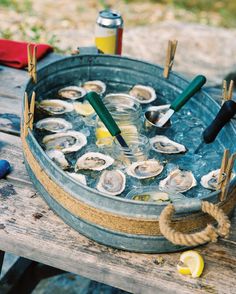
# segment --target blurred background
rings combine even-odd
[[[78,39],[83,36],[86,41],[92,43],[93,41],[93,30],[97,15],[100,10],[107,8],[112,8],[119,11],[122,15],[125,21],[125,28],[128,29],[139,26],[148,26],[166,21],[176,21],[196,23],[227,28],[236,28],[236,1],[228,0],[219,1],[215,0],[154,0],[150,1],[134,0],[99,0],[88,0],[84,1],[72,0],[69,1],[63,0],[52,1],[48,0],[35,1],[31,0],[0,0],[0,26],[1,30],[0,35],[1,38],[31,41],[36,42],[44,42],[52,44],[58,51],[67,52],[85,40]],[[78,31],[84,31],[84,35],[83,33]]]
[[[120,11],[124,20],[124,29],[123,54],[136,58],[143,59],[163,65],[165,57],[168,39],[175,39],[179,41],[173,70],[175,70],[189,78],[196,74],[202,73],[206,75],[210,84],[221,84],[223,78],[229,74],[234,73],[236,68],[236,42],[236,1],[228,0],[219,1],[215,0],[152,0],[147,1],[131,0],[88,0],[84,1],[72,0],[68,1],[64,0],[51,1],[47,0],[36,1],[30,0],[0,0],[0,38],[48,43],[52,45],[58,53],[67,54],[78,47],[94,45],[94,27],[99,10],[110,8]]]

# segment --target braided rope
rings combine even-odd
[[[170,225],[172,217],[175,211],[174,205],[170,204],[164,208],[160,216],[159,221],[160,229],[161,233],[165,236],[165,238],[172,242],[173,244],[185,246],[194,246],[203,244],[209,242],[216,242],[218,237],[219,236],[223,237],[227,237],[229,233],[230,226],[230,222],[228,218],[224,213],[222,209],[219,208],[215,205],[211,203],[206,201],[202,201],[202,208],[203,212],[207,213],[211,216],[217,220],[218,224],[217,228],[210,224],[207,225],[206,228],[199,232],[187,234],[175,231]]]

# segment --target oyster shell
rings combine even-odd
[[[201,179],[200,183],[204,188],[212,190],[217,190],[219,174],[220,173],[220,169],[216,169],[201,177]],[[233,172],[231,175],[231,181],[234,177],[235,175]],[[225,178],[223,175],[223,179]]]
[[[96,92],[96,93],[101,95],[102,94],[106,91],[106,84],[103,82],[98,80],[94,80],[92,81],[88,81],[83,84],[83,88],[88,92],[92,91]]]
[[[216,169],[218,170],[214,170],[203,176],[201,178],[200,184],[205,188],[212,190],[217,190],[218,181],[220,169]]]
[[[160,181],[159,186],[160,189],[164,190],[168,190],[172,192],[185,192],[193,187],[197,185],[196,179],[195,178],[191,171],[187,171],[178,169],[175,169],[170,172],[170,174],[164,180]]]
[[[70,86],[63,88],[58,91],[58,95],[62,97],[63,98],[74,100],[82,98],[86,95],[86,91],[83,87],[73,86]]]
[[[45,111],[50,114],[53,114],[58,115],[63,114],[67,112],[70,112],[74,110],[73,104],[57,99],[54,99],[50,100],[42,100],[38,105],[39,108]]]
[[[141,161],[135,162],[130,165],[126,170],[127,174],[131,176],[139,179],[143,179],[153,177],[158,175],[162,172],[164,167],[163,166],[159,161],[154,159],[149,159],[151,160]]]
[[[126,93],[110,93],[112,94],[108,94],[104,97],[103,101],[108,108],[110,107],[116,111],[122,112],[126,112],[133,109],[136,109],[135,106],[137,103],[136,99],[130,95],[129,95]]]
[[[150,143],[153,150],[160,153],[172,154],[183,153],[187,151],[186,147],[183,145],[173,141],[168,138],[168,137],[160,135],[158,135],[150,139]]]
[[[69,166],[69,164],[65,157],[65,155],[59,150],[47,150],[46,153],[52,161],[56,164],[62,169],[64,170],[68,168]]]
[[[155,91],[152,87],[141,85],[137,84],[139,85],[135,85],[129,92],[130,95],[135,98],[138,102],[142,104],[146,104],[151,102],[155,100],[156,99],[156,95]]]
[[[149,192],[135,195],[132,199],[137,201],[152,202],[162,203],[163,202],[170,201],[170,199],[168,193],[161,191],[153,191]]]
[[[36,123],[36,128],[43,130],[49,131],[55,133],[64,132],[70,129],[72,129],[72,124],[64,119],[60,118],[56,118],[50,117],[52,118],[46,118],[41,120]]]
[[[113,196],[121,194],[125,188],[126,180],[124,173],[119,170],[104,170],[102,174],[97,185],[97,189],[101,192],[103,192]]]
[[[42,141],[42,142],[45,146],[46,150],[50,150],[55,149],[60,150],[64,153],[68,153],[77,151],[87,144],[87,140],[85,135],[80,132],[73,131],[69,131],[67,132],[54,134],[45,136]]]
[[[94,109],[93,108],[89,103],[85,102],[84,103],[80,102],[76,102],[75,101],[74,106],[75,111],[83,116],[89,116],[95,113]]]
[[[73,173],[67,172],[68,175],[77,181],[84,185],[87,185],[87,183],[85,175],[76,173]]]
[[[100,171],[107,168],[108,167],[113,164],[114,160],[112,157],[108,156],[98,152],[87,152],[79,158],[78,159],[75,166],[75,171],[82,170],[82,169],[95,170]]]

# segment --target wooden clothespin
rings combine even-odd
[[[168,43],[168,45],[166,59],[165,66],[164,70],[163,75],[165,78],[168,78],[170,70],[171,70],[174,62],[174,59],[178,42],[177,40],[169,40]]]
[[[236,157],[236,153],[233,153],[228,160],[227,165],[223,174],[225,178],[222,182],[221,189],[220,201],[224,201],[226,199],[228,191],[231,178],[232,172],[232,171]],[[223,158],[224,160],[224,157]]]
[[[221,164],[221,166],[218,179],[217,184],[217,189],[220,190],[221,190],[221,189],[223,185],[224,179],[225,181],[226,170],[229,158],[229,149],[225,149],[224,152]]]
[[[225,80],[223,81],[222,96],[222,105],[225,101],[230,100],[232,99],[233,92],[234,82],[233,80],[230,81],[229,88],[227,86],[227,81]]]
[[[30,106],[29,108],[28,95],[25,91],[24,102],[24,106],[25,104],[24,111],[24,118],[23,133],[25,138],[28,134],[28,127],[31,131],[33,128],[34,115],[35,101],[35,92],[33,92],[31,98]]]
[[[37,71],[36,73],[37,65],[37,57],[36,59],[37,51],[37,46],[30,43],[27,45],[27,49],[28,65],[28,70],[29,74],[35,84],[37,81]]]

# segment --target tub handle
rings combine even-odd
[[[176,231],[170,227],[171,219],[175,211],[175,208],[173,204],[170,204],[165,207],[161,213],[159,220],[160,230],[164,237],[173,243],[173,244],[185,246],[194,246],[203,244],[209,242],[216,242],[218,237],[228,237],[229,233],[230,226],[230,222],[228,217],[223,211],[223,210],[216,205],[207,201],[201,201],[201,208],[203,212],[207,213],[211,216],[216,220],[217,220],[218,224],[217,228],[210,224],[207,225],[206,228],[199,232],[189,234]]]

